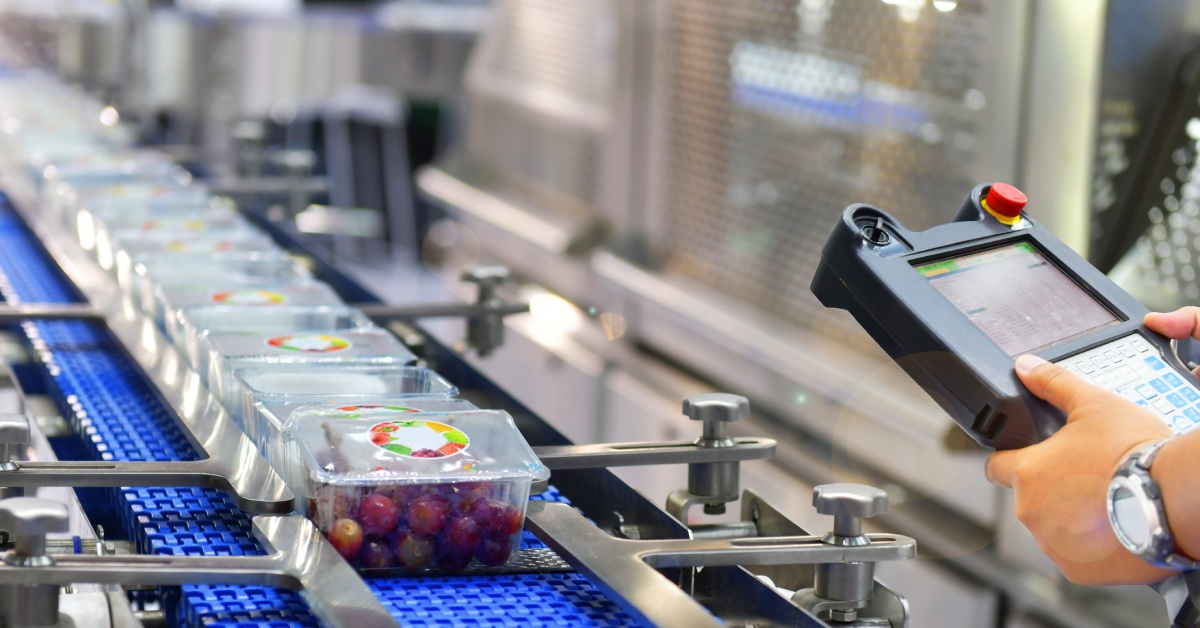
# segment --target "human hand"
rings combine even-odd
[[[1187,306],[1168,313],[1150,312],[1144,318],[1144,323],[1150,329],[1171,339],[1177,340],[1187,338],[1194,338],[1200,340],[1200,307]],[[1200,367],[1193,372],[1200,378]]]
[[[1067,425],[1045,441],[1022,449],[995,452],[987,458],[986,477],[995,484],[1014,489],[1014,510],[1018,519],[1032,532],[1040,548],[1071,582],[1088,585],[1141,584],[1160,581],[1173,573],[1153,567],[1121,546],[1110,526],[1106,510],[1107,488],[1119,464],[1139,445],[1174,436],[1172,431],[1159,417],[1116,394],[1093,385],[1061,367],[1029,354],[1016,359],[1016,374],[1031,392],[1067,413]]]

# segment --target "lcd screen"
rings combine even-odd
[[[1119,321],[1107,308],[1097,301],[1028,242],[1020,242],[962,256],[914,266],[934,287],[1009,355],[1014,356],[1064,341]]]

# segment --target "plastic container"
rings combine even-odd
[[[259,450],[290,486],[299,487],[304,483],[303,465],[294,464],[300,455],[296,442],[287,431],[293,416],[306,417],[316,416],[335,421],[380,417],[393,417],[399,414],[422,412],[463,412],[479,409],[467,400],[446,398],[398,396],[373,400],[369,403],[325,404],[316,405],[302,404],[256,404],[256,415],[250,420],[255,423],[257,437],[254,441]],[[296,511],[304,513],[306,505],[298,502]]]
[[[148,313],[163,327],[172,343],[183,338],[183,330],[180,326],[178,312],[186,308],[209,305],[232,305],[258,307],[342,305],[341,299],[326,283],[317,281],[304,281],[291,283],[278,282],[250,283],[202,283],[186,285],[180,284],[157,287],[154,292],[154,310]]]
[[[128,291],[146,312],[154,312],[155,287],[205,283],[221,283],[233,285],[250,285],[266,283],[299,283],[313,280],[311,273],[282,252],[221,253],[147,258],[135,265]]]
[[[532,481],[549,479],[549,473],[530,448],[507,413],[495,411],[381,414],[359,419],[331,420],[323,415],[305,416],[297,409],[288,428],[298,444],[305,482],[292,490],[307,507],[307,514],[348,562],[361,571],[403,570],[450,573],[460,571],[473,562],[488,566],[504,565],[518,548]]]
[[[135,241],[149,234],[168,234],[183,238],[200,234],[211,235],[224,235],[234,232],[261,232],[240,215],[227,209],[181,209],[172,215],[156,217],[132,215],[128,214],[99,221],[93,220],[93,236],[92,243],[98,257],[102,255],[111,257],[114,243]],[[81,231],[80,244],[87,245],[88,240]],[[77,217],[77,226],[80,222],[82,211]]]
[[[211,195],[206,188],[185,183],[173,178],[144,181],[117,179],[117,182],[78,184],[61,182],[46,186],[43,190],[44,205],[69,228],[74,228],[78,208],[104,199],[117,199],[130,202],[141,202],[156,201],[162,203],[202,205],[211,202]]]
[[[193,366],[201,364],[200,351],[203,345],[202,338],[206,332],[237,331],[280,331],[284,332],[315,329],[338,330],[364,329],[374,327],[373,322],[356,309],[346,306],[285,306],[266,308],[247,306],[204,306],[180,309],[176,313],[176,321],[169,323],[182,336],[176,342]]]
[[[238,381],[241,404],[226,407],[234,419],[257,444],[266,433],[258,428],[264,416],[281,416],[278,414],[264,415],[260,410],[286,406],[329,404],[370,404],[398,398],[450,398],[458,395],[458,389],[434,371],[423,367],[401,366],[317,365],[300,367],[254,368],[236,371],[234,377]]]
[[[253,231],[239,232],[224,234],[201,234],[182,237],[172,234],[150,234],[132,241],[122,242],[115,247],[111,258],[97,257],[98,263],[107,270],[115,272],[119,286],[124,290],[130,290],[133,282],[133,270],[137,263],[157,257],[235,252],[248,253],[278,253],[282,250],[264,233]]]
[[[208,332],[203,340],[205,350],[199,353],[202,363],[195,365],[211,391],[227,406],[235,404],[239,400],[236,394],[237,381],[233,379],[234,372],[248,368],[254,368],[343,363],[379,365],[408,365],[416,362],[416,356],[389,332],[378,328],[367,329],[286,331],[282,330],[241,332],[235,331]]]
[[[167,230],[187,232],[212,230],[209,225],[214,221],[239,221],[239,225],[248,225],[232,206],[208,203],[199,205],[190,203],[160,203],[143,200],[118,202],[95,202],[79,207],[76,212],[75,229],[79,243],[87,252],[96,250],[100,239],[111,248],[108,231],[133,228],[148,232]]]

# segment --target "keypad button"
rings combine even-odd
[[[1181,430],[1187,430],[1192,426],[1191,422],[1184,417],[1179,415],[1172,416],[1172,422],[1177,429]]]
[[[1092,363],[1096,365],[1099,369],[1104,369],[1111,366],[1110,362],[1104,358],[1100,356],[1096,356],[1091,359]]]
[[[1136,338],[1131,341],[1130,345],[1139,352],[1143,353],[1149,351],[1149,347],[1145,341],[1140,338]]]
[[[1193,388],[1191,386],[1183,388],[1178,392],[1186,399],[1191,402],[1194,402],[1200,400],[1200,394]]]
[[[1166,399],[1172,403],[1176,408],[1181,408],[1188,404],[1179,393],[1173,393],[1168,395],[1167,395]]]
[[[1194,423],[1200,423],[1200,410],[1194,407],[1190,407],[1184,410],[1185,416]]]
[[[1087,362],[1083,361],[1078,361],[1075,365],[1077,369],[1086,374],[1090,374],[1095,372],[1095,370],[1091,364]]]
[[[1119,349],[1122,355],[1127,358],[1131,358],[1135,356],[1135,352],[1128,346],[1121,346]]]
[[[1172,387],[1178,387],[1183,385],[1183,380],[1173,373],[1170,373],[1163,376],[1162,378],[1166,383]]]
[[[1112,362],[1117,363],[1123,361],[1123,357],[1115,351],[1110,350],[1104,352],[1105,357]]]
[[[1137,405],[1144,407],[1149,407],[1149,403],[1146,401],[1142,400],[1138,400],[1136,401]]]
[[[1168,414],[1174,411],[1175,407],[1165,399],[1161,398],[1153,401],[1152,406],[1163,414]]]
[[[1152,399],[1157,396],[1157,392],[1150,386],[1146,384],[1140,384],[1135,389],[1137,393],[1146,399]]]
[[[1137,381],[1139,378],[1138,374],[1132,369],[1126,366],[1121,366],[1114,370],[1109,375],[1108,387],[1115,388]]]
[[[1150,386],[1160,393],[1166,393],[1170,391],[1171,387],[1165,382],[1161,379],[1154,379],[1149,382]]]
[[[1144,362],[1156,370],[1160,370],[1166,368],[1166,365],[1157,357],[1151,356],[1144,359]]]

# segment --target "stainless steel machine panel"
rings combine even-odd
[[[781,0],[748,2],[706,1],[668,2],[659,63],[663,123],[658,126],[654,159],[662,164],[662,174],[648,184],[652,241],[664,273],[689,278],[797,327],[814,330],[857,347],[871,342],[848,317],[820,306],[807,290],[826,234],[842,209],[851,202],[873,202],[920,229],[946,220],[976,179],[1002,180],[1014,176],[1016,135],[997,137],[995,131],[1009,121],[1003,99],[1016,88],[1014,42],[1021,41],[1023,26],[1010,19],[1016,3],[982,2],[887,3],[875,1],[840,2]]]

